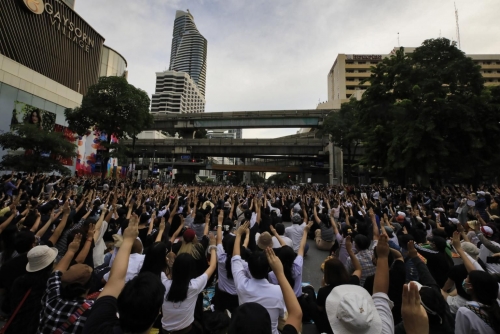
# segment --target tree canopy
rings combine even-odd
[[[478,66],[451,42],[444,38],[426,40],[412,53],[405,53],[403,48],[373,67],[371,77],[366,80],[371,84],[364,93],[360,101],[353,101],[343,106],[339,114],[330,116],[325,122],[326,132],[352,133],[361,135],[364,154],[360,162],[370,168],[374,167],[386,176],[404,181],[411,177],[427,182],[429,178],[446,179],[453,177],[463,179],[477,178],[481,175],[495,173],[493,164],[498,163],[497,153],[500,146],[500,142],[497,138],[500,134],[500,107],[500,88],[485,88],[483,79]],[[356,112],[355,120],[350,123],[346,122],[341,114],[352,110]],[[353,144],[332,136],[336,144],[344,148]],[[329,120],[340,123],[335,126],[330,125]]]
[[[10,150],[7,154],[3,156],[0,163],[0,167],[5,170],[11,170],[24,171],[29,173],[46,172],[50,172],[55,171],[65,175],[70,174],[70,170],[60,162],[64,159],[70,159],[75,157],[77,147],[74,143],[67,140],[62,133],[44,130],[33,124],[24,123],[13,125],[11,132],[7,132],[0,135],[0,145],[3,149]]]
[[[110,156],[110,149],[114,149],[118,152],[124,152],[118,148],[116,144],[110,144],[112,135],[116,137],[118,140],[135,136],[153,123],[153,117],[149,112],[150,100],[146,92],[129,84],[125,78],[121,77],[100,77],[98,83],[89,87],[87,94],[83,98],[81,106],[74,109],[66,109],[65,114],[70,129],[82,136],[86,134],[91,128],[95,128],[100,131],[106,134],[107,140],[100,143],[105,149],[103,156],[103,162],[108,160]]]

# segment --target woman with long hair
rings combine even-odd
[[[324,273],[322,283],[322,287],[318,290],[317,299],[317,310],[313,318],[319,332],[322,333],[333,333],[328,318],[326,311],[326,300],[331,291],[336,287],[340,285],[349,284],[360,285],[360,280],[362,272],[361,264],[353,252],[352,247],[351,236],[347,236],[345,239],[346,248],[354,268],[354,273],[350,276],[343,263],[337,257],[331,257],[325,262],[324,269]]]
[[[489,334],[500,333],[500,307],[497,300],[499,288],[498,283],[494,276],[486,272],[478,270],[469,271],[468,277],[464,281],[462,285],[467,294],[471,296],[472,301],[467,303],[467,305],[458,309],[455,320],[455,333],[459,334],[474,333]]]
[[[42,119],[41,114],[39,109],[34,109],[29,113],[28,118],[27,120],[29,124],[33,124],[37,125],[38,128],[42,129]]]
[[[200,276],[196,276],[196,262],[192,255],[185,253],[178,254],[172,269],[172,279],[163,279],[162,282],[166,289],[165,299],[162,308],[163,315],[162,320],[162,327],[164,332],[180,332],[188,334],[192,334],[203,333],[202,326],[199,322],[202,319],[195,319],[195,306],[203,301],[199,297],[209,279],[215,271],[217,264],[216,239],[211,235],[209,245],[210,254],[210,265],[206,271]]]

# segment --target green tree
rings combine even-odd
[[[484,171],[487,165],[479,161],[491,159],[492,146],[498,148],[498,140],[494,143],[488,143],[488,138],[485,133],[496,136],[500,135],[498,110],[493,112],[494,108],[488,107],[488,98],[494,99],[495,94],[485,94],[483,82],[479,67],[450,41],[444,38],[427,40],[411,54],[405,54],[403,47],[394,55],[385,59],[374,68],[369,79],[370,85],[359,104],[359,124],[364,135],[364,145],[365,151],[364,162],[371,166],[381,167],[384,173],[397,177],[400,182],[407,181],[409,177],[416,177],[425,183],[431,177],[440,180],[453,176],[463,178],[471,178]]]
[[[112,134],[119,140],[134,137],[153,123],[153,117],[149,112],[150,100],[146,92],[129,84],[125,78],[121,77],[101,77],[98,83],[90,87],[87,93],[84,97],[80,107],[73,109],[66,109],[65,114],[69,128],[80,135],[85,135],[90,128],[94,127],[100,131],[104,132],[107,136],[106,140],[100,143],[105,149],[103,156],[103,165],[105,166],[110,157],[115,155],[109,150],[116,150],[117,154],[121,154],[124,150],[119,148],[120,144],[110,144]],[[101,174],[104,178],[106,172],[104,169]]]
[[[258,173],[251,173],[251,182],[255,184],[263,184],[265,182],[265,178],[261,177]]]
[[[0,134],[0,146],[4,149],[10,151],[1,158],[0,167],[5,170],[11,170],[24,171],[29,173],[46,172],[51,172],[55,171],[65,175],[70,174],[70,170],[61,163],[61,159],[67,159],[76,157],[77,146],[73,143],[67,140],[62,133],[56,132],[51,132],[41,129],[36,125],[25,123],[12,126],[11,132]]]
[[[347,176],[348,182],[352,182],[352,170],[356,163],[356,154],[362,140],[362,132],[358,123],[359,103],[356,99],[352,99],[347,103],[342,104],[339,112],[331,112],[326,118],[320,131],[320,134],[329,136],[331,142],[342,149],[344,154],[344,164],[347,165]]]

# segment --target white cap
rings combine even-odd
[[[449,222],[450,221],[455,224],[457,225],[461,223],[460,222],[458,219],[454,218],[449,218]]]

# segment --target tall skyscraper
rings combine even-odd
[[[200,34],[195,25],[193,15],[188,11],[177,11],[174,26],[169,71],[157,72],[156,88],[152,98],[151,112],[196,113],[204,112],[205,104],[205,92],[207,60],[207,40]]]
[[[188,73],[196,83],[203,96],[205,94],[207,63],[207,41],[200,33],[195,25],[193,15],[189,11],[177,11],[174,26],[170,62],[170,70],[178,71]]]

